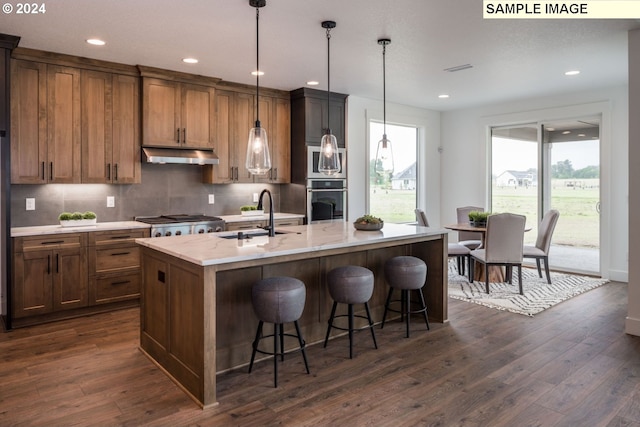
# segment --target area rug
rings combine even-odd
[[[551,285],[546,283],[546,278],[539,278],[536,269],[526,268],[522,269],[524,295],[519,295],[517,276],[514,277],[513,284],[503,283],[490,283],[490,294],[485,293],[485,281],[476,281],[469,283],[468,278],[458,274],[454,262],[449,262],[449,284],[448,293],[451,298],[474,303],[499,310],[503,310],[524,315],[531,316],[570,298],[598,287],[609,282],[605,279],[551,272]],[[514,274],[518,270],[514,268]]]

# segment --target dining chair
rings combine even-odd
[[[486,293],[490,293],[489,276],[489,266],[505,266],[508,283],[512,284],[512,269],[515,265],[518,269],[518,275],[519,293],[523,296],[522,275],[523,245],[526,217],[522,215],[507,213],[490,215],[487,220],[487,229],[483,248],[478,249],[471,251],[470,255],[469,272],[469,281],[473,284],[474,270],[474,260],[485,265],[485,275]]]
[[[481,246],[482,240],[482,234],[480,233],[464,231],[458,231],[458,243],[469,248],[471,250],[476,249]],[[469,223],[469,219],[468,214],[472,211],[476,211],[483,212],[485,208],[473,206],[465,206],[463,207],[458,207],[456,210],[458,223]]]
[[[555,210],[549,210],[543,217],[538,227],[538,233],[535,246],[527,245],[523,246],[523,258],[535,258],[539,277],[542,278],[541,263],[540,261],[543,260],[546,274],[547,283],[551,285],[548,256],[553,232],[559,218],[559,211]]]
[[[313,211],[312,217],[316,220],[328,220],[333,219],[333,207],[330,203],[322,202],[312,202],[312,213]]]
[[[460,275],[465,275],[465,264],[469,266],[469,258],[471,250],[467,247],[458,243],[448,243],[448,258],[456,258],[457,270]],[[422,209],[415,209],[416,218],[418,225],[423,226],[429,226],[429,222],[425,213]]]

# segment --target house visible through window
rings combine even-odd
[[[418,184],[417,179],[417,141],[418,133],[416,127],[386,124],[386,131],[388,138],[391,142],[394,162],[394,173],[389,177],[383,177],[376,174],[375,168],[377,145],[383,134],[383,123],[370,121],[369,126],[369,189],[368,212],[372,215],[381,217],[384,221],[398,223],[415,221],[416,196]]]

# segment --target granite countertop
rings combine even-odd
[[[181,259],[203,266],[222,264],[248,260],[311,252],[336,248],[355,247],[365,244],[396,241],[419,237],[428,237],[448,234],[448,230],[401,224],[385,224],[381,231],[356,231],[351,223],[343,222],[328,222],[308,225],[280,227],[275,232],[286,232],[272,237],[264,235],[242,240],[235,238],[226,239],[222,236],[237,236],[237,232],[227,232],[153,238],[135,239],[139,244]],[[265,232],[261,229],[243,231],[242,233]]]
[[[258,221],[269,220],[269,214],[267,213],[262,215],[255,215],[245,216],[240,214],[238,215],[220,215],[219,217],[223,219],[228,223],[239,222]],[[298,214],[284,213],[274,212],[274,220],[285,219],[293,219],[304,218],[305,215]]]
[[[94,225],[84,226],[77,226],[63,227],[59,224],[55,225],[16,227],[11,228],[11,237],[22,237],[42,235],[67,233],[86,232],[104,231],[124,229],[150,228],[150,225],[135,221],[118,221],[114,222],[98,222]]]

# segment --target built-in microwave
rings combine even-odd
[[[307,179],[347,179],[346,166],[346,150],[343,148],[338,148],[338,154],[341,167],[340,172],[329,176],[319,172],[318,167],[319,157],[321,153],[321,146],[307,146]]]

